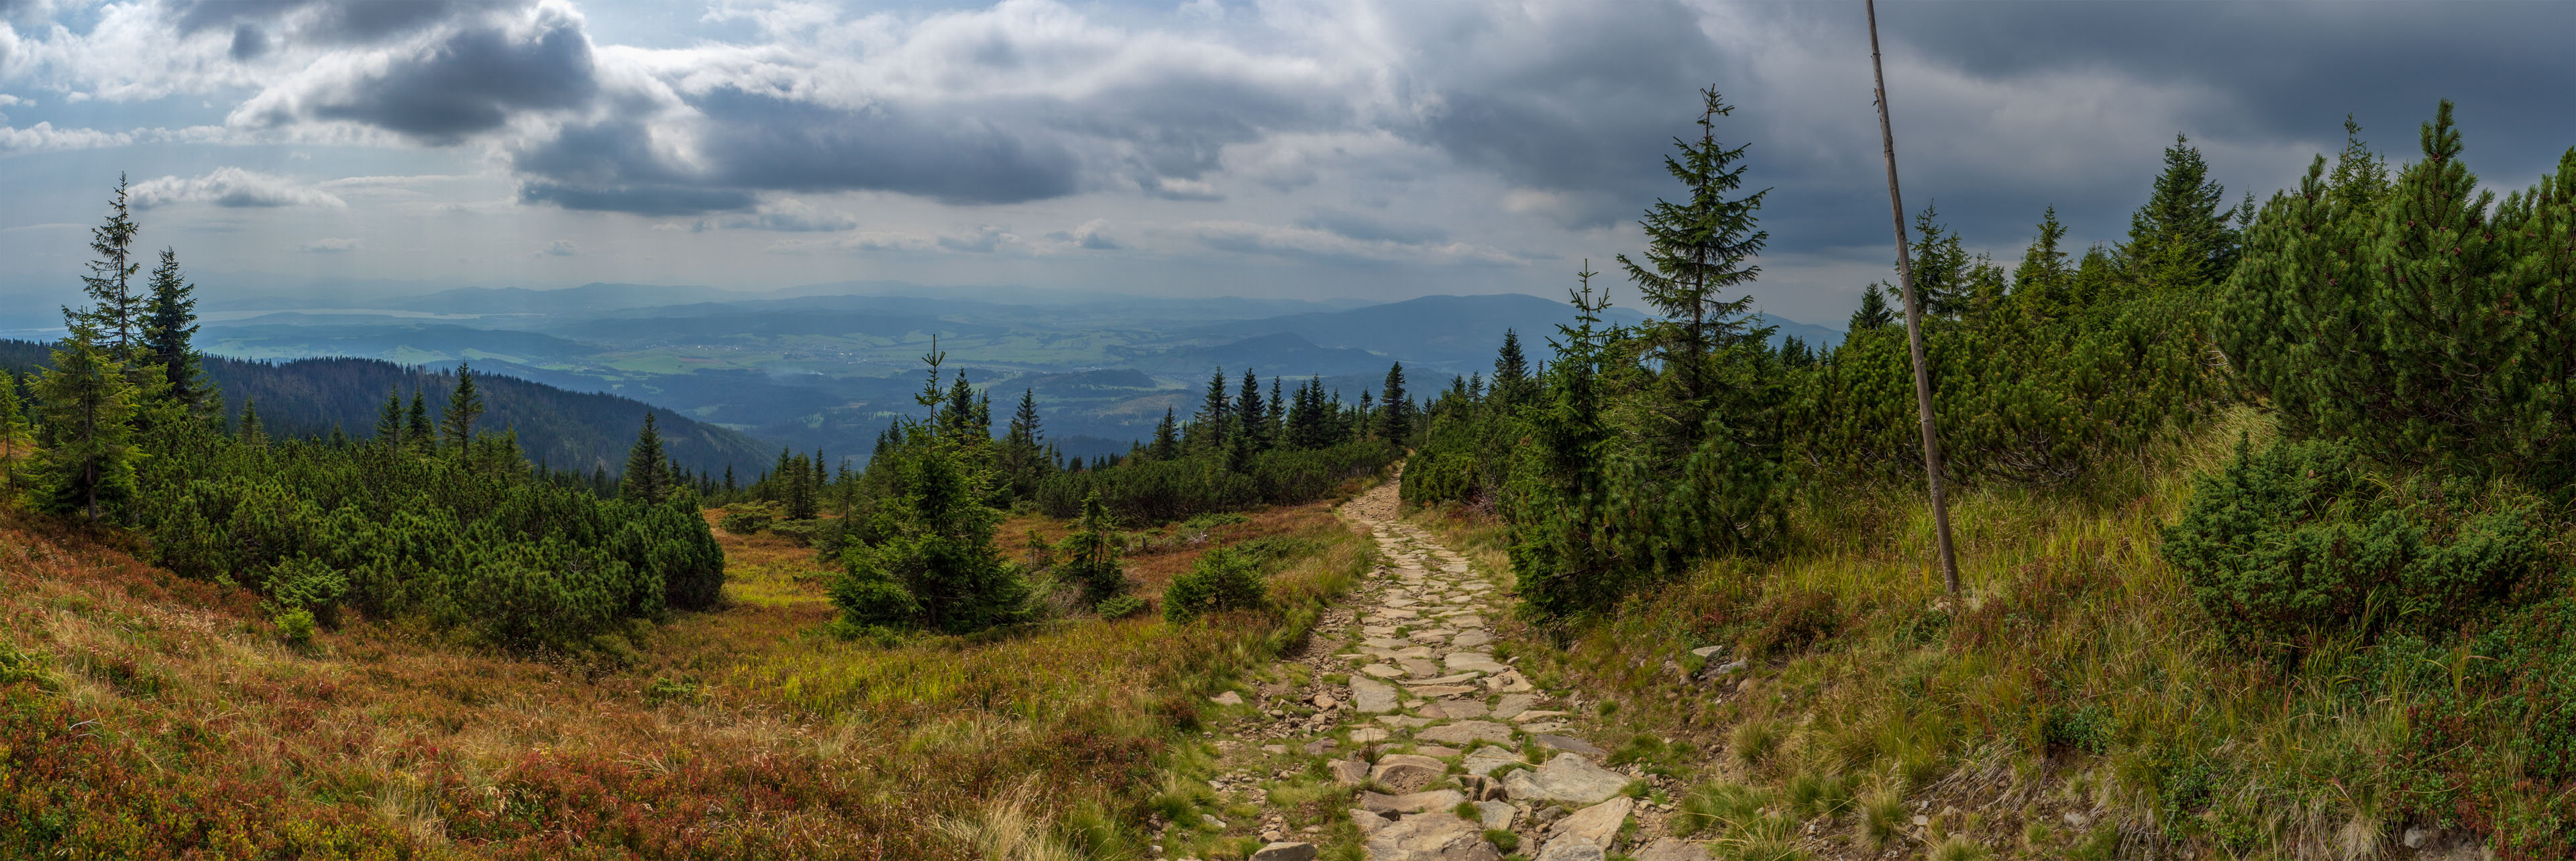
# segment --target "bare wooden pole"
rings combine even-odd
[[[1881,128],[1901,284],[1905,306],[1912,367],[1919,410],[1920,432],[1931,504],[1935,518],[1938,555],[1948,594],[1956,598],[1961,591],[1942,478],[1942,466],[1923,332],[1924,320],[1911,269],[1909,242],[1902,203],[1873,0],[1865,0],[1869,27],[1876,102]]]

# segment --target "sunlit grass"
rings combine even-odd
[[[1154,799],[1192,787],[1203,698],[1300,635],[1323,598],[1348,587],[1370,562],[1371,545],[1322,505],[1257,513],[1223,539],[1296,534],[1318,549],[1273,576],[1281,609],[1173,627],[1154,619],[1069,619],[984,638],[921,637],[887,648],[825,635],[831,565],[777,537],[719,535],[729,556],[725,607],[629,627],[626,652],[528,657],[471,650],[409,624],[353,620],[303,652],[280,644],[252,593],[168,575],[114,549],[121,536],[82,534],[0,513],[0,640],[34,658],[43,679],[0,682],[0,768],[42,808],[83,812],[59,839],[123,858],[192,851],[204,857],[616,858],[635,857],[1139,858],[1146,854],[1142,820]],[[1156,552],[1153,567],[1181,569],[1210,543]],[[19,820],[0,810],[0,839]]]

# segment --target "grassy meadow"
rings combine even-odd
[[[1795,511],[1793,548],[1774,561],[1718,561],[1685,580],[1640,592],[1609,616],[1549,633],[1522,628],[1506,637],[1546,686],[1595,690],[1596,739],[1631,740],[1618,754],[1691,782],[1673,823],[1740,858],[2131,858],[2363,858],[2395,844],[2474,857],[2492,836],[2500,858],[2563,858],[2576,804],[2510,752],[2529,728],[2480,725],[2480,699],[2515,694],[2463,679],[2487,657],[2466,644],[2362,643],[2328,638],[2295,664],[2250,660],[2227,648],[2157,548],[2201,475],[2221,468],[2242,434],[2259,446],[2272,429],[2251,411],[2239,411],[2104,485],[2047,492],[1973,487],[1952,497],[1966,599],[1954,605],[1931,566],[1930,514],[1918,488],[1895,487],[1808,500]],[[1490,518],[1439,508],[1412,515],[1490,571],[1508,571],[1505,531]],[[1689,650],[1714,644],[1724,650],[1703,660]],[[1710,675],[1741,658],[1744,670]]]
[[[1372,561],[1369,543],[1322,503],[1159,533],[1130,564],[1148,595],[1208,548],[1272,535],[1303,539],[1271,581],[1278,611],[1171,626],[1149,615],[1114,621],[1078,617],[976,638],[918,638],[887,647],[825,635],[827,570],[810,551],[771,535],[721,536],[729,560],[724,608],[635,625],[587,654],[537,657],[489,652],[403,625],[351,619],[302,648],[283,644],[251,591],[179,577],[140,562],[124,537],[0,514],[0,857],[24,857],[44,846],[81,858],[965,858],[1140,857],[1149,813],[1194,792],[1168,778],[1170,759],[1197,755],[1175,741],[1198,727],[1205,698],[1301,635],[1326,597],[1348,587]],[[1065,524],[1019,517],[1002,533],[1014,542],[1063,534]]]

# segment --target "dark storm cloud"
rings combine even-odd
[[[794,191],[882,190],[917,195],[951,203],[1008,203],[1062,196],[1075,191],[1079,164],[1070,150],[1046,136],[1012,131],[980,116],[934,116],[896,106],[844,110],[725,87],[690,101],[711,125],[701,143],[714,157],[719,182],[753,188]]]
[[[1720,81],[1720,50],[1701,31],[1698,14],[1676,2],[1621,3],[1611,15],[1596,7],[1482,7],[1484,18],[1459,21],[1425,44],[1412,72],[1428,106],[1421,124],[1404,132],[1470,166],[1491,171],[1518,185],[1568,194],[1577,205],[1555,215],[1570,226],[1598,226],[1632,215],[1638,196],[1652,193],[1661,174],[1659,156],[1670,139],[1696,117],[1694,91]],[[1505,20],[1525,13],[1539,20]]]
[[[234,26],[238,46],[240,26],[281,24],[290,18],[299,18],[295,33],[318,44],[364,44],[419,31],[441,23],[483,12],[522,8],[530,5],[528,0],[180,0],[165,7],[170,20],[183,34]]]
[[[315,100],[307,106],[313,117],[361,122],[434,143],[448,143],[502,126],[518,111],[568,108],[582,105],[598,91],[589,45],[577,22],[551,17],[529,38],[495,27],[471,28],[452,34],[416,56],[408,57],[379,74],[348,82],[344,90]]]
[[[1010,203],[1068,195],[1076,189],[1081,167],[1071,151],[1046,136],[1010,131],[976,117],[933,117],[891,106],[844,110],[726,87],[688,101],[705,118],[695,146],[701,164],[683,169],[650,145],[650,128],[643,120],[620,120],[571,128],[516,155],[514,167],[529,178],[522,199],[579,208],[661,215],[746,208],[755,191],[818,192],[870,190],[911,194],[957,204]]]

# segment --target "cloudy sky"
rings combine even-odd
[[[1071,287],[1131,293],[1389,298],[1463,292],[1559,293],[1582,262],[1637,250],[1636,214],[1672,187],[1658,160],[1696,116],[1695,88],[1715,84],[1738,109],[1719,135],[1751,145],[1752,183],[1769,189],[1761,304],[1788,318],[1836,324],[1888,263],[1888,230],[1860,2],[1702,3],[1679,0],[1232,0],[966,3],[719,0],[0,0],[0,303],[50,306],[70,287],[115,176],[129,174],[148,246],[173,246],[202,282],[232,290],[332,279],[548,287],[603,281],[765,288],[854,279]],[[2493,186],[2527,186],[2576,140],[2576,4],[2551,2],[1889,2],[1880,11],[1908,202],[1937,205],[1974,245],[2012,256],[2053,203],[2083,241],[2118,239],[2175,133],[2190,134],[2234,196],[2286,185],[2314,152],[2337,149],[2348,112],[2380,148],[2405,156],[2438,97],[2459,100],[2472,166]]]

